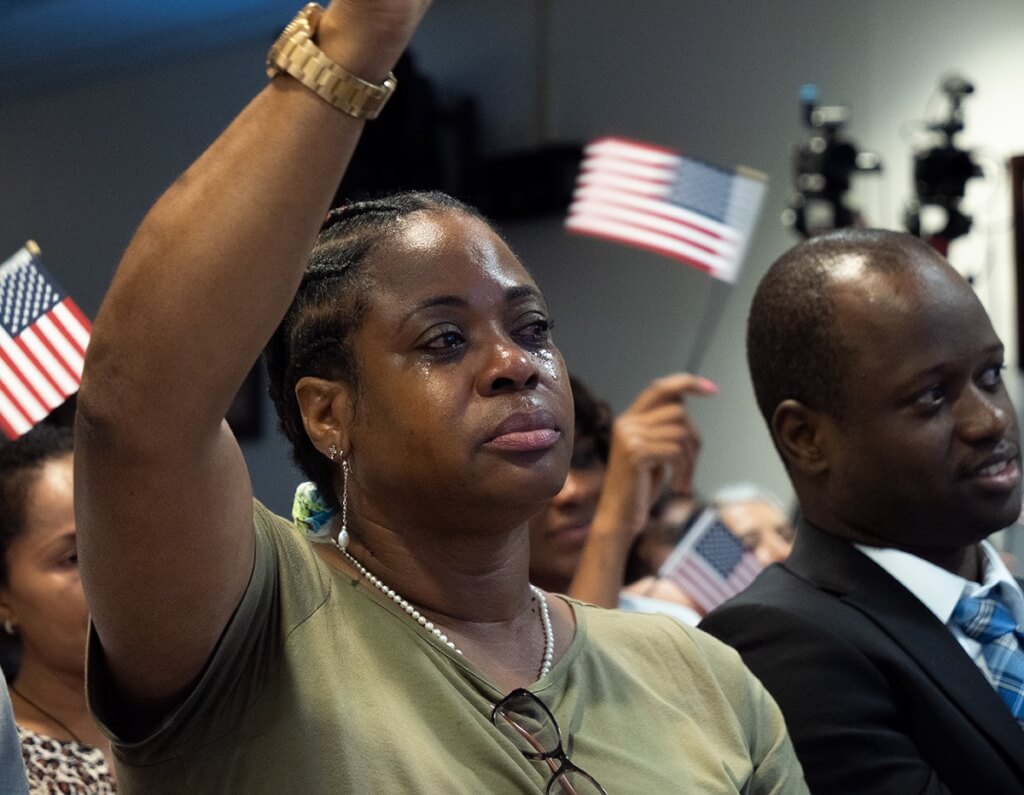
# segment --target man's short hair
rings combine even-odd
[[[844,260],[854,257],[869,270],[892,273],[907,270],[920,263],[921,252],[938,257],[923,241],[908,234],[883,230],[841,229],[810,239],[791,248],[775,261],[761,281],[753,299],[747,325],[747,359],[759,410],[769,424],[776,407],[785,400],[794,399],[812,409],[840,418],[844,412],[845,358],[849,350],[836,323],[832,291],[833,273]]]

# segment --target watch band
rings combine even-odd
[[[384,82],[379,85],[368,82],[351,74],[329,58],[315,43],[313,39],[324,11],[323,7],[315,3],[308,3],[285,28],[267,54],[267,75],[273,77],[282,73],[287,73],[334,107],[351,116],[361,119],[376,119],[398,84],[394,74],[390,72]]]

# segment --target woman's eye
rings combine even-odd
[[[449,328],[438,330],[426,338],[422,347],[433,350],[444,350],[456,347],[464,343],[466,338],[457,330]]]
[[[542,344],[550,341],[550,333],[552,328],[552,324],[547,318],[538,318],[521,327],[516,333],[516,336],[533,344]]]

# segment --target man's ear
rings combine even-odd
[[[820,412],[811,409],[798,401],[790,399],[780,403],[773,414],[771,424],[772,435],[788,467],[792,470],[810,476],[817,476],[829,470],[829,435],[832,420]]]
[[[330,449],[333,445],[339,453],[346,454],[350,449],[351,427],[354,411],[354,398],[352,389],[347,383],[305,375],[296,382],[295,392],[306,432],[316,448],[328,458],[332,457]]]

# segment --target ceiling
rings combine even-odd
[[[248,40],[265,39],[268,46],[277,32],[299,7],[299,0],[71,0],[0,0],[0,101],[24,97],[86,81],[104,73],[149,66],[169,59]]]

